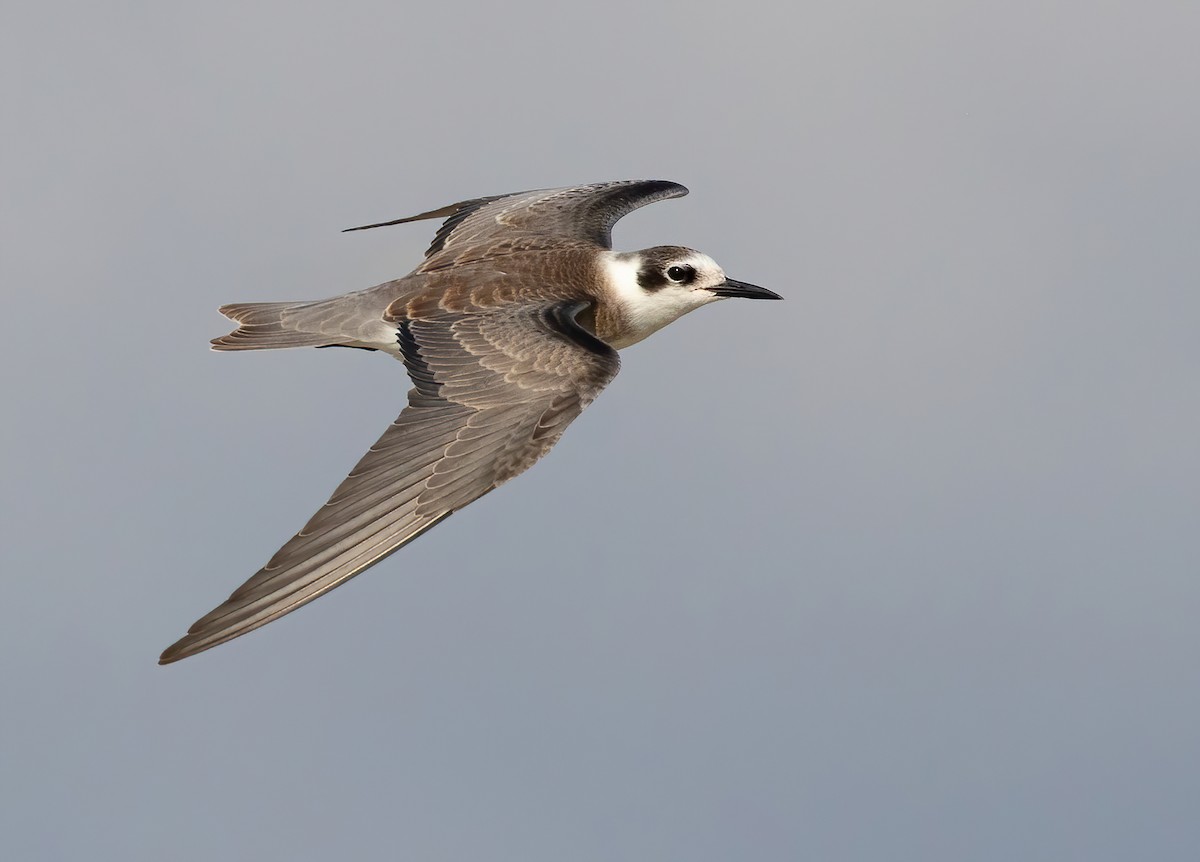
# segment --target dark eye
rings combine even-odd
[[[667,277],[672,281],[678,283],[685,283],[689,282],[694,278],[695,272],[694,268],[690,266],[685,266],[675,265],[668,268],[666,272]]]

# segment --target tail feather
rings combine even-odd
[[[211,341],[213,349],[227,351],[269,349],[299,347],[319,347],[339,344],[344,339],[325,333],[304,331],[289,324],[289,313],[303,308],[311,303],[279,302],[263,303],[238,303],[221,306],[218,311],[240,324],[237,330]]]

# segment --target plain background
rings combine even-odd
[[[3,394],[0,854],[4,859],[825,860],[1193,860],[1200,845],[1200,241],[1200,6],[1192,2],[853,2],[786,4],[43,3],[6,5],[0,45]],[[354,350],[214,355],[221,302],[318,298],[383,282],[414,267],[436,224],[342,235],[339,230],[483,194],[637,176],[683,181],[693,195],[636,212],[616,229],[618,249],[677,242],[710,252],[732,276],[779,290],[786,303],[727,302],[698,312],[625,353],[623,373],[539,466],[342,589],[255,634],[165,669],[156,655],[247,577],[306,520],[401,407],[408,384],[398,363]]]

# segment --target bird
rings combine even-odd
[[[528,469],[551,449],[569,425],[618,374],[619,353],[692,310],[726,298],[783,299],[771,290],[728,278],[710,256],[687,247],[667,245],[629,252],[613,251],[611,233],[617,220],[644,205],[688,194],[686,187],[666,180],[628,180],[522,192],[469,199],[417,215],[348,229],[353,231],[439,218],[444,220],[419,265],[407,276],[366,289],[318,301],[236,303],[218,309],[239,326],[211,343],[217,351],[345,347],[377,351],[402,361],[412,382],[405,408],[316,513],[265,565],[161,654],[159,664],[176,662],[250,632],[306,604],[384,559],[467,505]]]

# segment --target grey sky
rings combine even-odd
[[[1200,844],[1200,453],[1200,111],[1200,8],[1193,3],[850,3],[782,11],[782,4],[231,4],[25,4],[7,10],[0,47],[5,402],[2,565],[9,584],[0,629],[0,856],[7,859],[836,860],[1190,859]],[[680,180],[693,195],[634,213],[614,233],[620,249],[675,242],[708,251],[732,276],[779,290],[787,303],[726,303],[700,311],[625,353],[623,372],[543,463],[347,586],[255,634],[165,669],[157,653],[256,569],[300,526],[402,406],[407,383],[398,364],[352,350],[211,354],[221,302],[317,298],[372,285],[410,270],[431,237],[432,223],[342,236],[341,227],[398,217],[481,194],[636,176]]]

